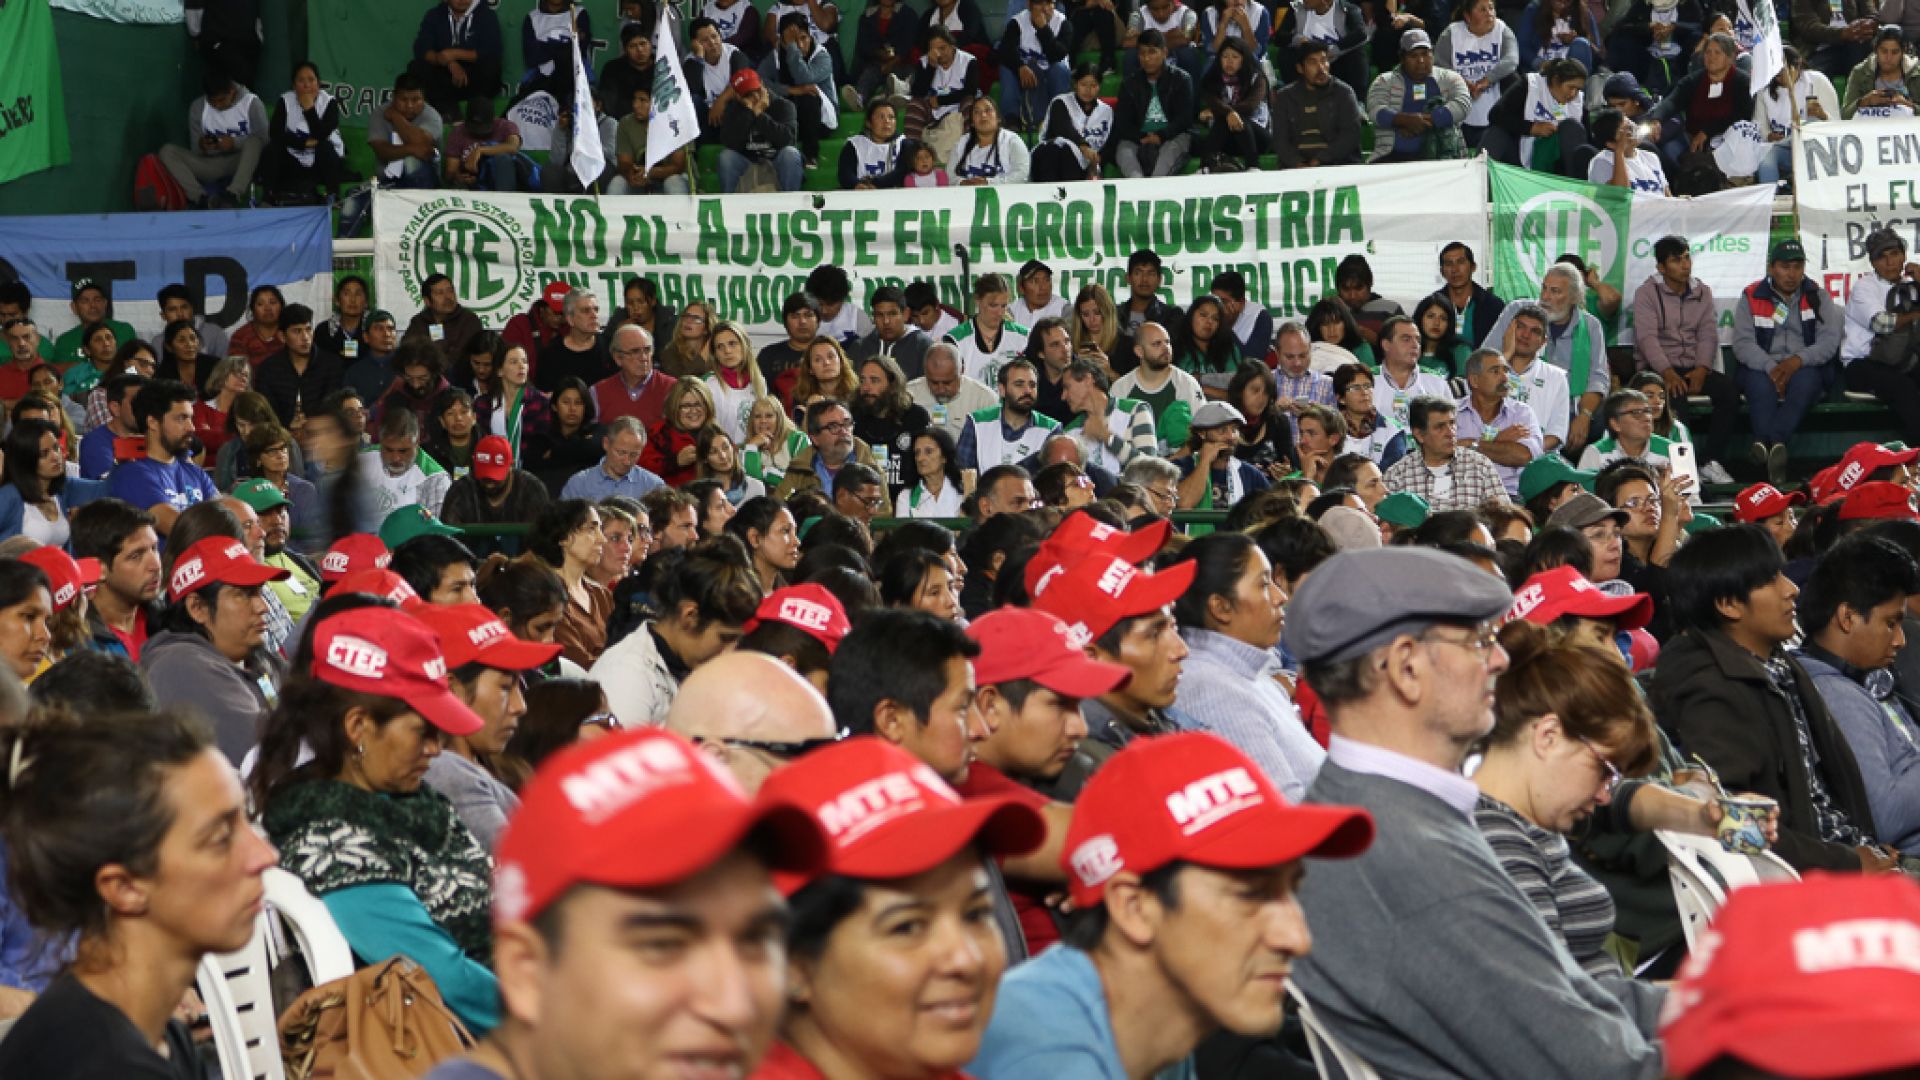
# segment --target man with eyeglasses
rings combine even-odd
[[[694,670],[682,684],[663,726],[692,740],[717,759],[749,793],[757,791],[768,775],[806,752],[835,742],[839,732],[822,693],[779,659],[758,650],[733,650]]]
[[[1653,432],[1654,409],[1648,398],[1637,390],[1621,390],[1610,395],[1601,411],[1605,426],[1600,439],[1586,447],[1580,455],[1579,466],[1582,470],[1597,471],[1617,461],[1628,459],[1638,461],[1657,471],[1665,471],[1670,463],[1671,441]]]
[[[950,342],[938,341],[928,347],[922,359],[922,375],[909,381],[906,388],[909,397],[928,412],[933,425],[944,427],[957,443],[968,420],[973,413],[993,407],[995,400],[994,390],[961,372],[958,348]]]
[[[862,528],[870,531],[872,520],[885,514],[889,505],[886,488],[878,472],[860,463],[851,463],[843,467],[835,477],[832,489],[834,508],[859,524]]]
[[[871,447],[854,435],[852,414],[844,403],[831,399],[822,399],[807,406],[804,419],[811,444],[794,455],[774,496],[783,501],[802,490],[817,490],[824,493],[834,493],[837,474],[850,462],[856,462],[879,475],[878,465]]]
[[[603,425],[618,417],[634,417],[649,428],[659,425],[664,417],[665,401],[678,379],[654,367],[654,338],[649,331],[630,323],[619,327],[612,336],[610,350],[618,371],[590,385],[596,416]]]
[[[603,458],[594,466],[575,473],[563,486],[561,499],[583,498],[596,503],[608,497],[617,495],[639,500],[648,492],[665,485],[660,477],[637,465],[647,439],[639,420],[632,417],[619,417],[607,425],[603,441]]]
[[[1432,549],[1397,547],[1341,552],[1320,565],[1294,595],[1283,639],[1326,708],[1333,737],[1307,802],[1365,807],[1378,830],[1373,845],[1355,859],[1318,863],[1300,888],[1301,902],[1314,928],[1314,952],[1294,965],[1294,982],[1334,1036],[1385,1076],[1563,1076],[1655,1080],[1662,1075],[1662,1053],[1654,1034],[1665,992],[1627,979],[1597,979],[1584,973],[1501,867],[1472,820],[1479,790],[1460,771],[1466,755],[1492,730],[1495,681],[1508,665],[1493,630],[1513,599],[1502,583],[1459,557]]]
[[[1464,370],[1470,394],[1457,403],[1457,439],[1469,443],[1494,464],[1510,498],[1518,498],[1520,474],[1527,464],[1544,453],[1537,418],[1528,404],[1511,399],[1510,369],[1497,350],[1477,349],[1469,355]]]

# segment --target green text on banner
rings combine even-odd
[[[1809,257],[1808,273],[1818,273],[1826,289],[1842,297],[1851,278],[1869,271],[1864,238],[1878,227],[1892,228],[1913,252],[1920,240],[1920,119],[1875,118],[1808,124],[1798,129],[1793,147],[1801,239]]]
[[[1624,293],[1616,344],[1632,343],[1632,293],[1658,269],[1652,252],[1656,241],[1667,234],[1687,237],[1693,253],[1693,271],[1714,293],[1722,343],[1731,342],[1732,306],[1742,290],[1763,275],[1773,191],[1757,185],[1687,200],[1629,193],[1626,189],[1559,178],[1497,164],[1491,165],[1493,264],[1493,291],[1504,298],[1538,297],[1542,275],[1562,254],[1575,254],[1598,272],[1602,281]]]
[[[69,162],[69,142],[58,55],[48,0],[16,0],[0,4],[0,184],[31,173]]]
[[[1014,274],[1027,259],[1040,258],[1053,267],[1055,293],[1069,297],[1094,282],[1123,299],[1129,254],[1151,248],[1164,260],[1164,293],[1183,306],[1222,270],[1244,274],[1252,302],[1296,319],[1333,289],[1334,268],[1349,253],[1367,254],[1379,291],[1409,308],[1439,285],[1438,251],[1454,239],[1484,250],[1487,233],[1485,165],[1473,160],[1085,183],[769,195],[593,197],[474,196],[424,191],[380,191],[374,207],[378,295],[397,310],[419,303],[420,282],[432,273],[449,273],[463,302],[494,327],[531,305],[547,281],[564,280],[601,291],[604,306],[618,305],[626,277],[653,277],[666,305],[706,298],[758,335],[781,335],[780,305],[816,266],[834,262],[850,271],[861,304],[879,286],[929,279],[949,304],[962,307],[967,284],[956,248],[967,251],[970,272]]]

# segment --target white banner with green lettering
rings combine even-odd
[[[1652,253],[1656,241],[1667,234],[1686,237],[1692,250],[1693,275],[1713,290],[1722,344],[1731,343],[1732,310],[1742,290],[1763,276],[1773,197],[1772,188],[1756,184],[1690,200],[1631,193],[1625,188],[1591,184],[1494,164],[1491,175],[1493,199],[1493,291],[1505,299],[1537,296],[1544,271],[1564,254],[1577,255],[1623,296],[1614,342],[1623,346],[1633,341],[1632,294],[1658,270]]]
[[[396,312],[420,304],[420,282],[433,273],[449,274],[463,303],[495,328],[531,305],[546,283],[559,279],[601,291],[604,311],[618,305],[624,279],[644,275],[657,282],[665,305],[706,298],[765,343],[781,337],[780,306],[816,266],[835,262],[850,271],[861,304],[880,286],[929,279],[947,303],[960,308],[969,285],[956,249],[966,250],[969,272],[1014,274],[1027,259],[1040,258],[1053,268],[1055,293],[1069,297],[1093,282],[1124,299],[1128,254],[1143,247],[1157,251],[1165,264],[1163,296],[1183,306],[1220,271],[1239,270],[1249,283],[1250,300],[1293,318],[1333,291],[1334,268],[1348,253],[1366,253],[1376,276],[1376,290],[1408,308],[1439,285],[1438,251],[1456,239],[1484,251],[1488,232],[1485,164],[1471,160],[1085,183],[725,196],[556,197],[381,191],[375,201],[375,258],[378,294]]]

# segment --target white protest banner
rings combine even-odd
[[[1840,121],[1802,125],[1795,139],[1794,154],[1801,241],[1808,254],[1808,268],[1834,297],[1844,297],[1851,279],[1870,270],[1863,245],[1868,234],[1881,226],[1895,230],[1913,251],[1920,236],[1920,118]]]
[[[1485,164],[1477,159],[1160,179],[883,191],[706,196],[661,195],[602,199],[380,190],[375,201],[375,260],[378,294],[397,311],[419,302],[420,282],[433,272],[451,275],[462,302],[491,327],[530,307],[548,281],[561,280],[600,291],[606,311],[619,305],[627,277],[652,277],[666,306],[707,298],[765,342],[782,336],[780,306],[815,266],[834,262],[849,270],[861,306],[879,286],[930,280],[946,303],[963,308],[969,283],[955,249],[965,249],[973,276],[995,271],[1012,277],[1028,258],[1051,265],[1056,294],[1068,296],[1095,282],[1123,301],[1129,253],[1149,247],[1164,260],[1163,295],[1183,306],[1221,271],[1241,271],[1253,301],[1285,317],[1298,317],[1333,289],[1334,269],[1351,252],[1368,255],[1379,291],[1409,309],[1440,284],[1438,251],[1458,239],[1483,252],[1488,234]]]

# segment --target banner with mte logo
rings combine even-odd
[[[1117,299],[1127,296],[1127,257],[1137,249],[1152,249],[1163,259],[1162,296],[1183,307],[1221,271],[1238,270],[1247,280],[1250,302],[1295,319],[1334,289],[1334,268],[1348,254],[1364,253],[1374,270],[1376,290],[1408,308],[1440,285],[1438,252],[1456,239],[1484,251],[1487,235],[1486,166],[1471,160],[1138,180],[882,191],[707,196],[557,197],[380,191],[375,201],[375,260],[378,296],[396,312],[419,305],[421,281],[438,272],[451,276],[461,301],[491,327],[530,307],[548,282],[559,280],[600,291],[604,311],[619,306],[627,277],[652,277],[667,306],[704,298],[765,342],[782,337],[781,305],[816,266],[832,263],[848,269],[862,308],[877,287],[926,280],[955,308],[964,307],[972,276],[995,271],[1012,278],[1028,259],[1042,259],[1053,269],[1055,294],[1070,298],[1088,284],[1101,284]]]
[[[0,0],[0,185],[29,173],[67,164],[70,152],[60,67],[48,0]]]
[[[1565,253],[1577,255],[1623,296],[1615,343],[1625,345],[1633,342],[1632,296],[1642,283],[1658,272],[1653,253],[1654,243],[1667,234],[1686,237],[1693,252],[1693,274],[1712,290],[1718,311],[1721,343],[1731,343],[1732,309],[1741,291],[1764,275],[1773,193],[1771,186],[1757,185],[1686,200],[1631,193],[1626,188],[1575,181],[1497,164],[1490,165],[1493,212],[1493,291],[1503,298],[1537,297],[1544,272]]]

